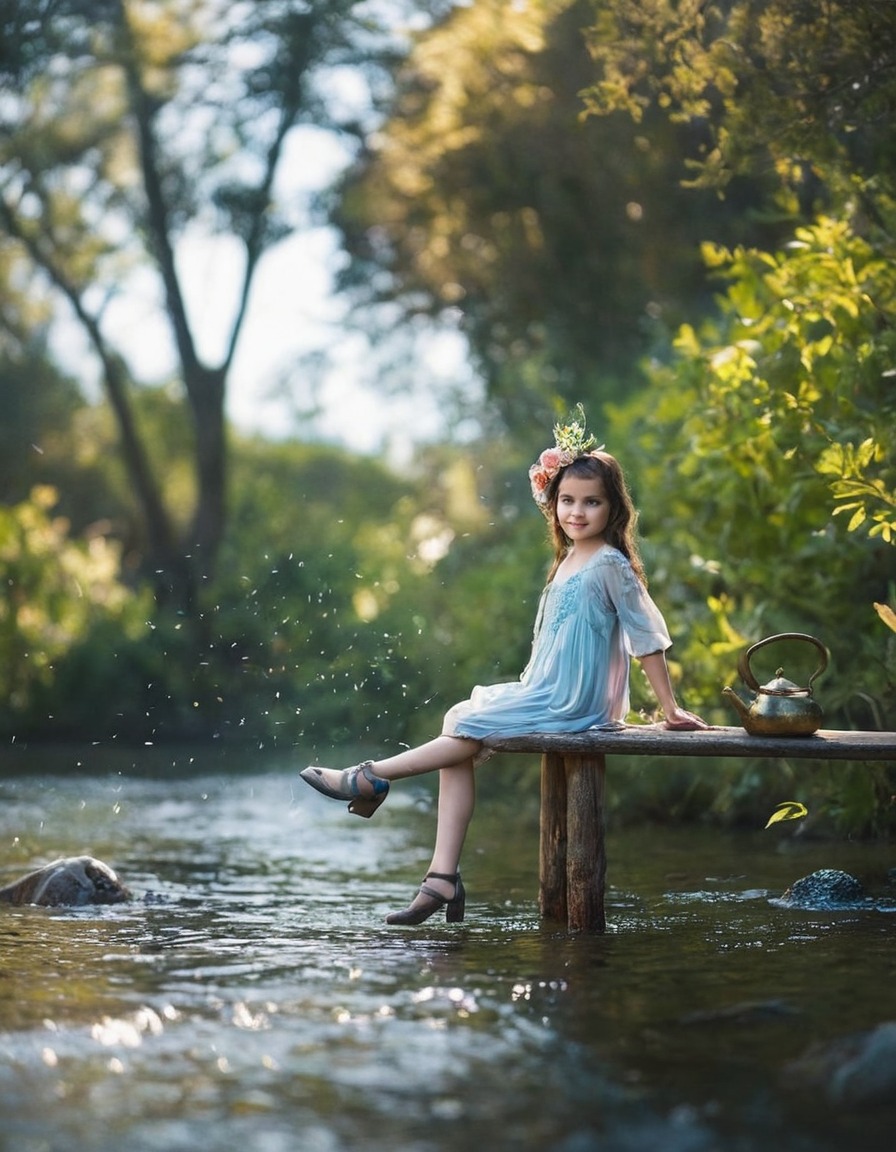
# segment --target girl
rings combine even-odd
[[[629,658],[638,658],[665,716],[667,729],[706,729],[705,721],[677,705],[663,653],[672,644],[663,618],[647,592],[634,534],[636,515],[619,463],[602,449],[590,450],[595,438],[585,436],[583,419],[554,427],[556,446],[543,452],[529,472],[533,496],[549,520],[555,555],[538,611],[530,660],[518,681],[474,689],[470,698],[452,707],[445,716],[442,735],[423,745],[377,761],[367,761],[342,771],[312,766],[300,773],[304,781],[327,796],[349,802],[349,812],[369,818],[387,796],[391,781],[438,770],[440,774],[436,841],[429,871],[410,906],[385,917],[389,924],[420,924],[444,906],[449,923],[463,920],[466,896],[459,872],[460,854],[475,804],[474,768],[489,756],[481,741],[490,736],[624,727],[629,707]]]

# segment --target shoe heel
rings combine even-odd
[[[446,923],[458,923],[464,921],[465,911],[465,891],[461,882],[459,880],[456,893],[454,898],[446,903]]]
[[[365,818],[370,818],[386,798],[386,793],[370,797],[357,796],[353,799],[348,806],[349,813]]]

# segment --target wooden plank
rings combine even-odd
[[[606,857],[603,797],[604,791],[605,763],[602,754],[586,757],[565,756],[567,804],[567,926],[570,931],[603,933],[606,928],[604,897],[605,891]]]
[[[567,923],[567,798],[566,777],[563,758],[555,754],[547,754],[542,757],[541,778],[539,905],[542,918]]]
[[[605,754],[704,757],[781,757],[826,760],[896,760],[896,733],[824,730],[807,737],[750,736],[742,727],[717,727],[702,731],[670,731],[659,725],[642,725],[611,731],[592,730],[581,733],[540,733],[511,737],[489,737],[483,742],[497,752],[523,752],[569,756],[591,756]]]

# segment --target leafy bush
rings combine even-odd
[[[892,729],[896,726],[896,640],[876,607],[896,603],[893,575],[896,462],[892,452],[896,398],[892,376],[896,339],[896,264],[843,221],[820,219],[777,253],[707,247],[704,254],[724,282],[717,318],[679,331],[671,363],[651,365],[653,387],[624,410],[613,411],[613,442],[629,442],[626,457],[634,458],[638,501],[642,504],[650,572],[671,615],[678,642],[671,652],[685,671],[688,699],[718,722],[733,723],[737,719],[720,705],[720,687],[734,680],[737,654],[764,636],[790,631],[814,634],[831,650],[831,666],[815,687],[829,727]],[[854,829],[878,827],[896,782],[892,768],[849,774],[839,768],[822,774],[829,808]],[[787,666],[786,675],[803,684],[811,668]],[[719,787],[728,805],[737,804],[738,784]],[[750,795],[766,791],[770,776],[747,786]],[[734,765],[731,779],[747,779]]]

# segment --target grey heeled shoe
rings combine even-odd
[[[373,771],[372,761],[366,761],[342,771],[338,787],[334,788],[324,780],[322,773],[325,769],[315,766],[309,766],[300,773],[301,778],[319,792],[330,798],[349,801],[348,809],[350,813],[369,819],[386,798],[390,787],[389,781],[376,776]],[[368,796],[361,793],[358,783],[359,774],[363,776],[374,788],[374,796]]]
[[[443,874],[429,871],[424,878],[414,902],[405,909],[387,915],[385,921],[389,924],[414,925],[422,923],[444,906],[446,913],[446,922],[451,923],[462,922],[465,914],[465,891],[459,872],[455,874]],[[446,897],[425,883],[429,877],[454,883],[454,892],[452,896]]]

